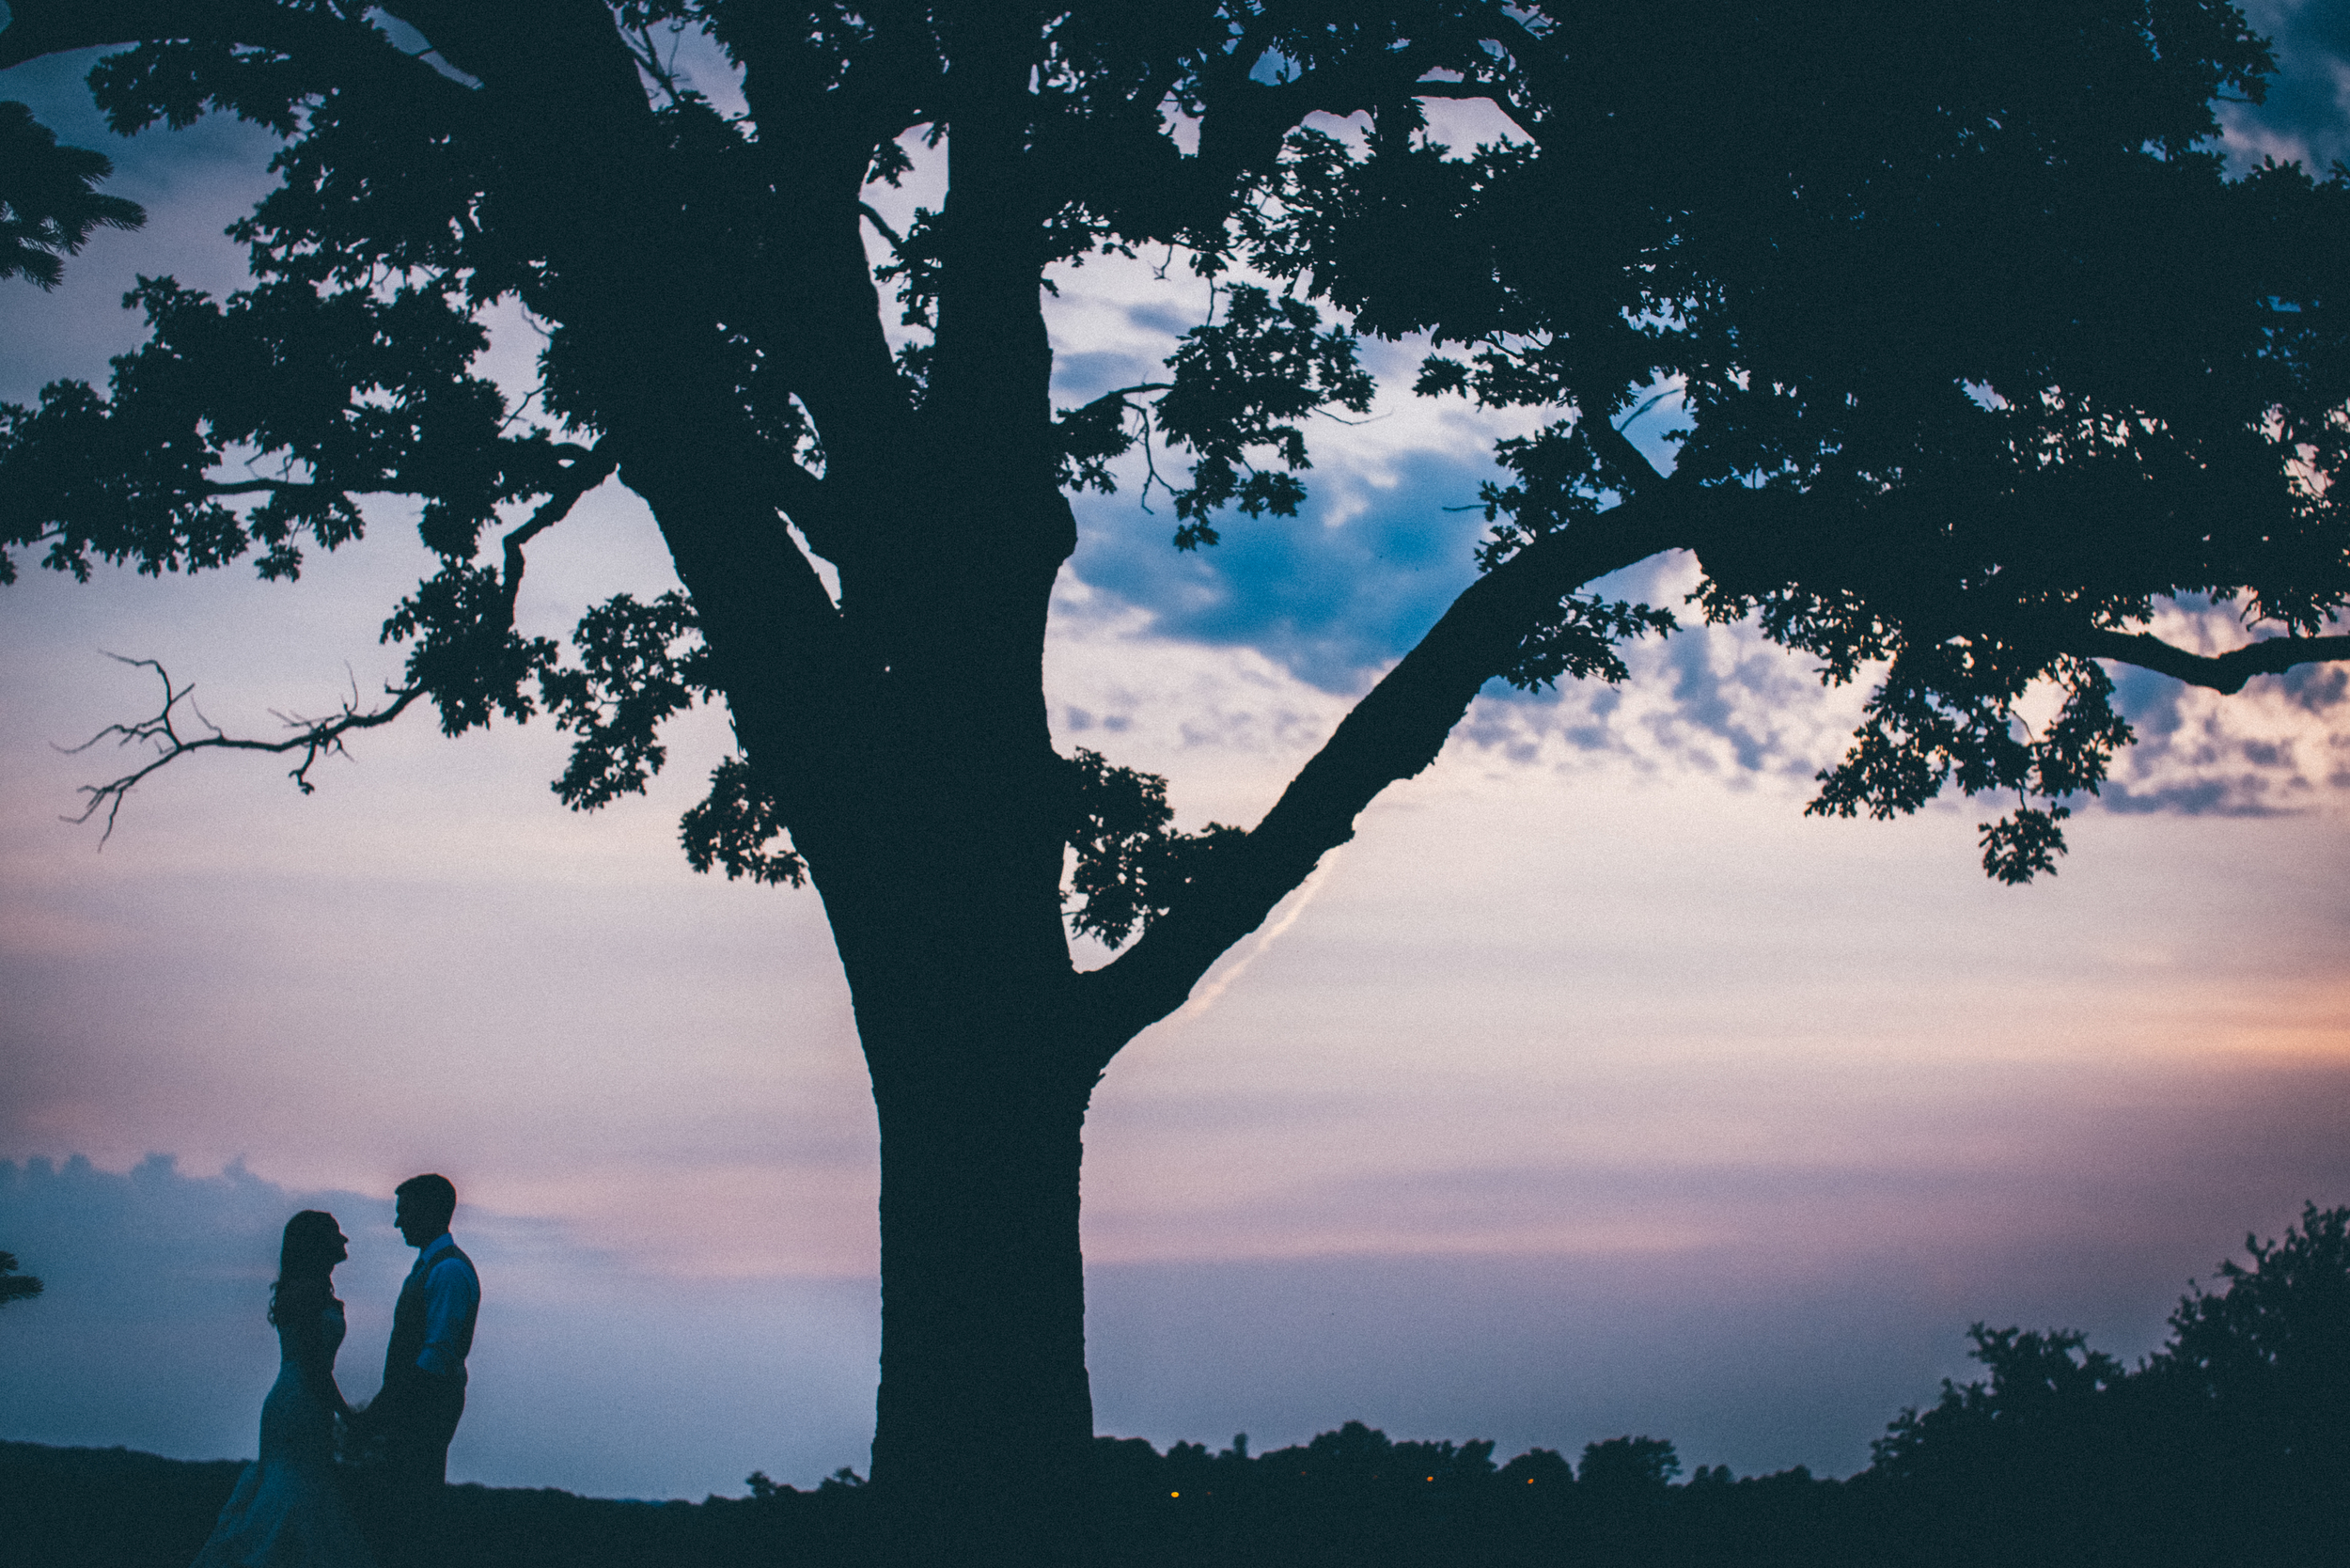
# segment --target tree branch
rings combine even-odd
[[[145,764],[106,783],[78,787],[77,792],[87,798],[84,811],[64,821],[84,824],[103,810],[105,823],[100,845],[109,839],[119,810],[131,791],[146,778],[183,756],[199,751],[216,749],[303,754],[290,776],[303,794],[315,790],[307,771],[321,756],[342,753],[344,736],[391,723],[426,692],[420,683],[384,688],[390,701],[379,709],[359,708],[356,690],[336,716],[321,720],[282,713],[277,715],[297,732],[277,742],[227,736],[190,704],[190,710],[211,733],[191,739],[180,734],[173,711],[193,693],[193,685],[175,687],[164,666],[152,658],[133,659],[107,653],[120,663],[155,671],[164,687],[166,698],[155,716],[127,724],[111,724],[79,745],[56,748],[69,755],[83,753],[112,736],[118,745],[153,745],[159,753]]]
[[[869,203],[860,201],[856,204],[858,212],[879,231],[890,244],[893,254],[903,257],[905,243],[902,236]]]
[[[67,821],[85,823],[102,811],[106,822],[100,844],[109,839],[122,803],[139,783],[184,755],[212,749],[302,754],[290,776],[303,794],[315,791],[307,773],[321,756],[343,753],[346,735],[391,723],[431,689],[420,681],[384,687],[388,702],[380,708],[361,709],[355,693],[332,718],[314,719],[296,714],[276,714],[296,733],[277,741],[227,736],[190,703],[189,710],[210,733],[193,738],[180,734],[174,710],[194,692],[193,684],[175,687],[164,666],[152,658],[133,659],[107,653],[119,663],[153,670],[164,686],[164,701],[156,715],[132,723],[108,725],[80,745],[57,748],[70,756],[86,751],[111,736],[118,745],[153,745],[158,754],[141,766],[102,784],[80,786],[77,792],[87,798],[84,811]],[[612,473],[618,460],[602,442],[595,449],[580,451],[557,487],[526,522],[504,535],[501,589],[506,625],[509,630],[525,566],[524,546],[567,516],[577,501]]]
[[[1579,388],[1575,395],[1586,435],[1621,491],[1627,495],[1641,494],[1652,487],[1664,485],[1668,479],[1615,423],[1603,402],[1590,399]]]
[[[580,498],[602,483],[618,466],[618,455],[607,439],[581,454],[564,473],[564,480],[534,512],[527,522],[506,534],[502,541],[503,570],[502,586],[508,623],[511,624],[525,563],[523,546],[565,518]]]
[[[2217,655],[2197,655],[2149,635],[2099,629],[2075,633],[2062,639],[2067,651],[2130,664],[2229,696],[2238,692],[2255,675],[2279,673],[2304,663],[2350,659],[2350,635],[2269,638]]]
[[[1905,640],[1916,646],[1962,637],[1986,637],[2050,657],[2064,653],[2133,665],[2226,695],[2237,694],[2254,676],[2279,673],[2305,663],[2350,660],[2350,635],[2270,637],[2212,656],[2191,652],[2151,635],[2089,624],[2092,609],[2076,604],[1995,598],[2007,577],[1969,591],[1950,586],[1970,570],[1966,558],[1936,558],[1933,541],[1888,539],[1848,518],[1806,524],[1801,498],[1750,491],[1755,507],[1774,510],[1766,527],[1707,528],[1689,541],[1708,578],[1735,594],[1757,595],[1786,587],[1817,593],[1851,592],[1879,616],[1899,624]]]
[[[1077,979],[1098,1071],[1133,1034],[1174,1011],[1218,956],[1262,921],[1281,898],[1303,883],[1324,854],[1352,839],[1355,817],[1389,784],[1415,776],[1431,763],[1481,686],[1508,666],[1529,630],[1578,586],[1682,543],[1699,497],[1688,495],[1668,509],[1645,500],[1626,502],[1587,524],[1546,536],[1496,568],[1464,591],[1433,629],[1352,711],[1254,830],[1210,863],[1185,896],[1119,960]]]

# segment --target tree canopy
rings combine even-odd
[[[1971,8],[1861,20],[1846,8],[1636,6],[1555,19],[1476,6],[1174,8],[1145,20],[1083,8],[988,29],[949,10],[622,6],[608,27],[287,4],[223,14],[212,37],[149,43],[102,62],[91,85],[119,131],[227,109],[286,135],[282,185],[243,226],[257,286],[219,302],[156,279],[137,291],[153,341],[118,365],[109,395],[64,382],[5,418],[5,539],[54,569],[200,570],[245,557],[273,578],[361,533],[360,495],[412,494],[445,570],[393,610],[384,635],[410,646],[407,682],[349,727],[429,698],[450,732],[545,709],[578,738],[563,798],[594,808],[660,767],[659,722],[724,688],[688,601],[616,599],[580,623],[574,662],[509,628],[525,543],[617,467],[634,388],[701,386],[740,482],[855,584],[888,575],[860,468],[935,445],[939,320],[958,271],[950,223],[926,211],[878,272],[913,337],[890,352],[848,222],[859,184],[903,175],[912,139],[948,137],[954,60],[985,39],[1036,71],[1010,134],[1021,276],[1107,248],[1170,243],[1228,288],[1224,315],[1176,344],[1166,383],[1107,394],[1034,431],[1065,488],[1115,485],[1114,461],[1148,440],[1189,454],[1174,496],[1179,548],[1214,544],[1223,514],[1293,514],[1303,494],[1304,416],[1368,399],[1354,334],[1428,337],[1420,391],[1556,412],[1537,435],[1501,444],[1487,568],[1628,507],[1705,562],[1704,615],[1747,618],[1841,682],[1882,670],[1864,727],[1812,807],[1835,814],[1907,812],[1951,784],[2020,801],[1985,837],[1986,868],[2014,881],[2051,866],[2067,796],[2095,789],[2127,731],[2095,660],[2127,661],[2221,690],[2343,648],[2320,634],[2342,603],[2343,191],[2273,165],[2230,182],[2210,145],[2215,97],[2261,93],[2266,51],[2229,7]],[[1088,811],[1075,919],[1115,941],[1174,898],[1164,828],[1131,781],[1098,767],[1074,775]],[[25,193],[10,199],[14,269],[42,282],[95,226],[135,214],[89,188],[105,165],[17,117]],[[695,865],[781,881],[802,874],[772,792],[730,762],[685,827]],[[1569,599],[1488,671],[1523,685],[1622,670],[1611,643],[1671,622],[1663,611]],[[511,297],[548,330],[543,383],[521,408],[477,370],[486,308]],[[182,22],[169,7],[25,7],[7,59]],[[662,26],[706,26],[742,70],[748,112],[729,118],[661,65]],[[2184,597],[2239,605],[2255,642],[2215,657],[2154,640],[2153,612]],[[1616,436],[1612,421],[1662,387],[1686,418],[1669,477]],[[1517,134],[1468,150],[1432,140],[1421,105],[1439,97],[1499,103]],[[2027,734],[2015,708],[2035,682],[2061,690],[2060,715]],[[535,509],[484,559],[482,532],[515,507]],[[223,478],[233,452],[274,478]]]

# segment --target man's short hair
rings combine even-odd
[[[399,1184],[395,1190],[396,1200],[406,1200],[411,1212],[421,1219],[435,1220],[446,1226],[453,1217],[456,1202],[455,1187],[446,1178],[436,1173],[428,1173],[415,1176]]]

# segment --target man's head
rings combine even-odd
[[[429,1172],[407,1180],[395,1188],[396,1207],[395,1224],[409,1246],[422,1247],[432,1242],[448,1230],[457,1200],[454,1186],[446,1177]]]

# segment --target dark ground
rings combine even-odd
[[[2350,1568],[2350,1209],[2310,1206],[2280,1243],[2248,1239],[2248,1263],[2223,1262],[2213,1286],[2182,1298],[2161,1351],[2129,1369],[2068,1332],[1973,1328],[1973,1355],[1988,1373],[1892,1419],[1868,1470],[1840,1482],[1795,1469],[1757,1479],[1704,1466],[1684,1481],[1671,1443],[1632,1435],[1586,1446],[1578,1465],[1539,1448],[1496,1466],[1489,1442],[1398,1443],[1356,1421],[1294,1447],[1252,1456],[1242,1435],[1221,1453],[1183,1442],[1162,1453],[1141,1439],[1097,1438],[1088,1503],[1098,1568]],[[749,1497],[656,1502],[585,1498],[559,1491],[454,1486],[447,1495],[448,1568],[863,1568],[878,1498],[846,1469],[808,1493],[752,1474]],[[10,1568],[186,1568],[242,1468],[237,1461],[180,1462],[138,1452],[0,1442],[0,1565]],[[981,1475],[1022,1463],[1016,1451],[971,1454]]]

